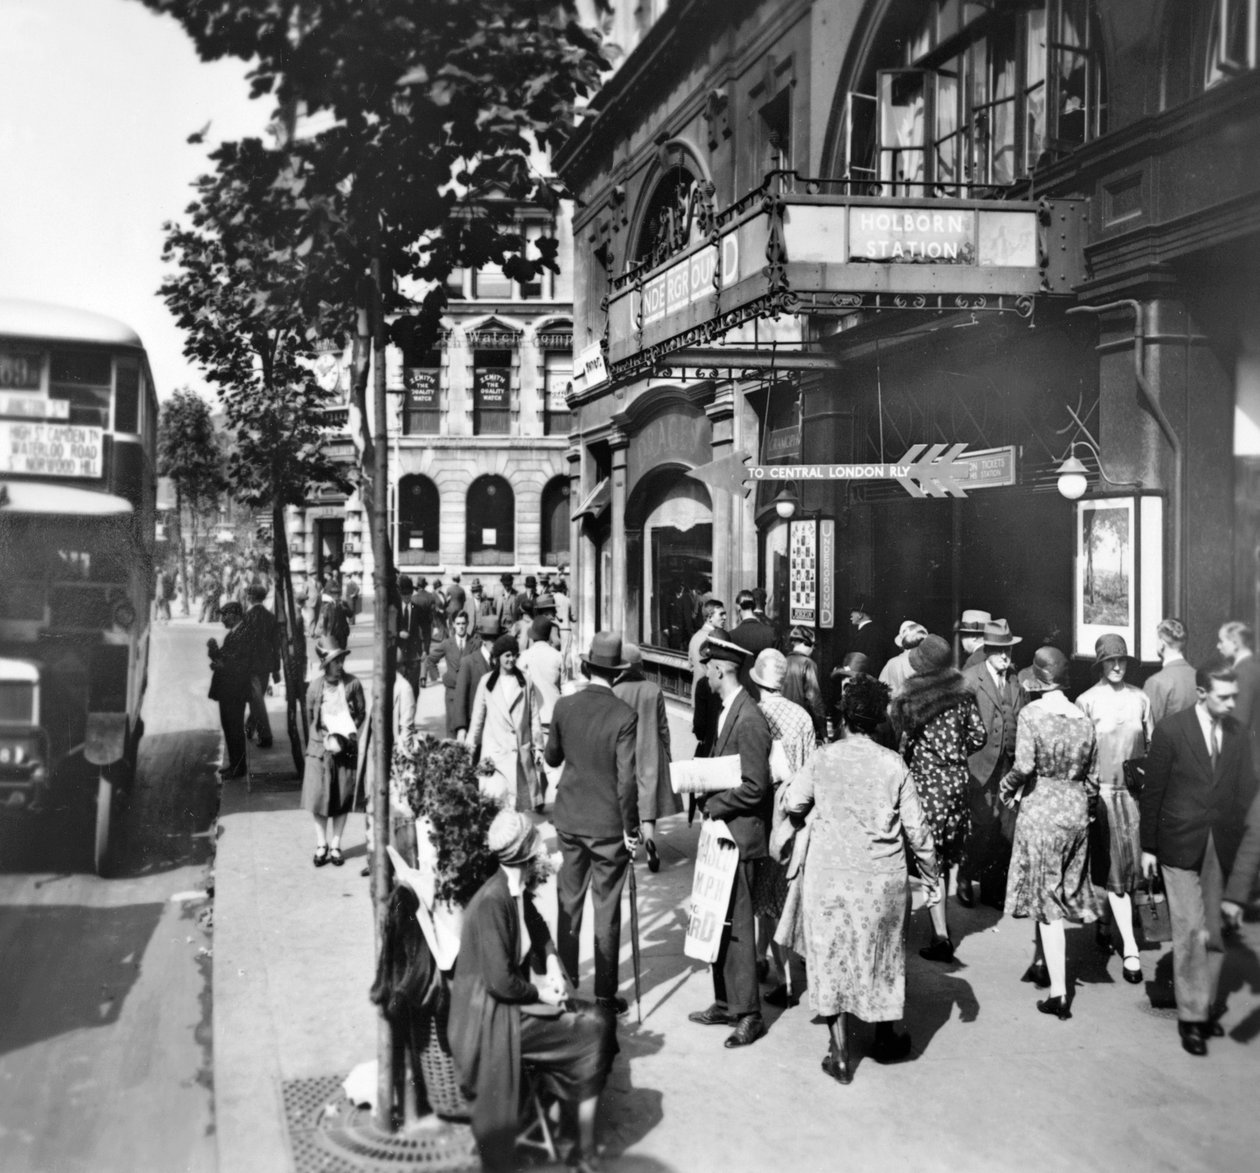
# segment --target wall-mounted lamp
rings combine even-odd
[[[785,486],[772,501],[777,515],[780,519],[789,520],[796,514],[799,506],[799,500],[789,486]]]
[[[1085,466],[1075,455],[1075,444],[1072,445],[1072,454],[1062,463],[1057,472],[1057,486],[1059,494],[1069,500],[1076,500],[1083,496],[1088,487],[1087,470]]]

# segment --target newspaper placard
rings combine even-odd
[[[738,786],[741,780],[739,755],[735,754],[712,758],[702,758],[670,762],[670,777],[671,787],[676,794],[705,794]]]
[[[738,847],[723,821],[706,818],[699,837],[684,950],[686,956],[711,964],[717,958],[739,857]]]

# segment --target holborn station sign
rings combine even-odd
[[[1081,215],[1078,201],[881,200],[795,193],[752,201],[737,215],[729,215],[716,235],[699,241],[653,270],[638,270],[616,277],[608,308],[609,363],[614,366],[649,351],[657,357],[715,338],[750,318],[782,312],[812,313],[851,312],[867,303],[918,309],[929,296],[940,309],[976,309],[989,299],[1028,298],[1040,293],[1068,293],[1079,276]]]

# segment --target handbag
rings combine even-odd
[[[1122,763],[1122,769],[1124,784],[1129,793],[1136,798],[1141,792],[1145,779],[1145,758],[1128,759]]]
[[[1162,883],[1153,877],[1147,883],[1145,890],[1139,889],[1133,893],[1133,904],[1142,938],[1148,946],[1172,941],[1172,930],[1170,913]]]

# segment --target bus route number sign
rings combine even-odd
[[[0,473],[55,477],[100,478],[102,474],[103,428],[45,422],[0,420]]]

